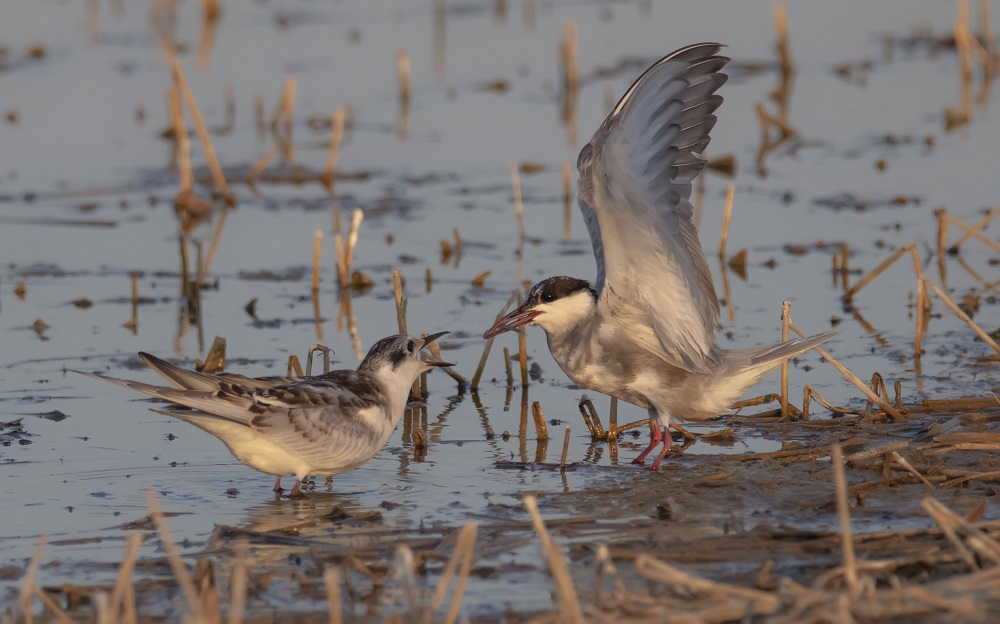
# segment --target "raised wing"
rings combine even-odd
[[[591,237],[597,263],[598,313],[625,319],[636,331],[633,337],[671,364],[693,372],[704,372],[717,358],[713,348],[719,315],[718,299],[692,217],[691,183],[706,163],[697,155],[707,147],[722,97],[714,93],[728,78],[719,72],[730,59],[717,55],[722,45],[704,42],[678,50],[649,67],[628,90],[579,155],[579,203]]]

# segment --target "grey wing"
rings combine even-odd
[[[719,306],[711,275],[699,241],[690,200],[692,181],[706,164],[697,154],[706,149],[722,98],[714,92],[728,80],[720,71],[730,59],[716,55],[722,45],[704,42],[676,51],[649,67],[629,89],[578,156],[579,205],[592,240],[598,269],[596,284],[599,298],[599,312],[627,319],[631,327],[642,328],[633,336],[672,364],[693,372],[704,372],[718,359],[713,347],[719,319]]]
[[[339,384],[325,381],[311,381],[259,391],[255,395],[255,415],[251,422],[253,427],[272,442],[304,458],[312,458],[313,463],[322,463],[334,448],[340,453],[357,454],[370,450],[373,455],[381,446],[382,437],[391,423],[385,416],[377,396],[360,396],[343,388]]]

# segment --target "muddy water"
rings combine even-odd
[[[844,311],[830,268],[834,245],[849,244],[851,269],[870,269],[904,243],[915,242],[937,283],[935,207],[971,223],[996,202],[995,147],[1000,141],[995,99],[976,105],[966,126],[945,130],[945,109],[960,106],[960,84],[955,49],[930,42],[949,35],[955,7],[936,2],[820,4],[789,11],[795,76],[787,88],[788,121],[801,135],[755,163],[761,139],[755,104],[779,114],[772,92],[780,86],[770,2],[747,2],[721,9],[697,3],[506,3],[448,3],[442,20],[427,3],[227,3],[213,33],[205,35],[199,6],[182,2],[172,31],[183,51],[181,61],[239,205],[227,216],[202,294],[198,326],[181,296],[179,226],[173,207],[179,179],[172,165],[165,94],[172,82],[147,5],[14,1],[0,7],[0,370],[0,419],[4,444],[0,558],[22,568],[43,533],[51,540],[39,581],[46,585],[107,583],[124,548],[124,523],[146,516],[145,491],[155,491],[188,555],[212,549],[216,524],[258,531],[294,523],[320,509],[378,510],[391,535],[413,536],[422,528],[523,520],[520,493],[587,492],[619,474],[649,501],[621,521],[654,517],[656,492],[675,487],[680,474],[638,475],[627,465],[644,441],[626,436],[615,460],[607,447],[592,447],[575,407],[579,395],[550,358],[540,331],[529,330],[528,350],[537,373],[528,390],[529,401],[541,401],[554,436],[572,425],[568,471],[510,469],[509,461],[558,461],[559,441],[537,458],[533,429],[523,450],[517,435],[522,389],[508,395],[500,349],[518,349],[510,335],[498,341],[478,396],[462,393],[444,373],[431,375],[425,417],[431,448],[420,456],[403,426],[375,460],[298,502],[272,500],[270,479],[236,463],[214,437],[146,410],[152,404],[68,371],[78,369],[151,379],[134,354],[143,349],[191,366],[218,334],[228,340],[228,369],[251,375],[284,374],[288,357],[319,341],[334,348],[337,367],[352,367],[375,340],[396,331],[391,270],[406,276],[411,332],[451,331],[442,346],[461,374],[471,378],[484,345],[480,337],[518,282],[556,274],[593,276],[590,244],[575,208],[565,229],[561,171],[637,72],[661,55],[694,40],[725,41],[734,60],[708,156],[735,155],[736,177],[706,173],[701,233],[722,296],[722,267],[715,259],[726,185],[737,185],[729,251],[748,250],[746,280],[727,271],[731,293],[723,310],[724,346],[746,346],[778,339],[782,299],[792,301],[795,322],[809,333],[837,329],[829,351],[865,379],[876,371],[903,383],[904,399],[981,395],[997,386],[994,369],[975,360],[987,348],[938,303],[920,363],[913,360],[912,269],[902,262],[855,298],[856,310]],[[982,293],[977,320],[996,330],[995,294],[977,281],[994,282],[997,254],[974,242],[946,264],[947,285],[955,298]],[[365,210],[354,266],[375,282],[349,299],[352,318],[341,313],[332,240],[334,211]],[[254,121],[255,98],[272,114],[287,76],[298,78],[291,154],[276,157],[253,189],[238,181],[276,144]],[[470,613],[542,609],[551,604],[546,584],[504,575],[504,598],[473,581]],[[807,354],[792,369],[793,398],[809,383],[836,405],[862,407],[860,394],[814,354]],[[557,47],[571,18],[579,23],[581,87],[574,122],[561,120]],[[316,175],[325,166],[330,114],[345,104],[354,112],[338,159],[341,175],[332,198],[317,181],[295,183],[296,170]],[[698,443],[686,449],[684,463],[780,448],[781,439],[739,427],[731,446]],[[512,159],[541,165],[521,174],[528,239],[519,252],[510,181]],[[402,115],[394,66],[397,50],[407,50],[412,64],[412,96]],[[326,233],[317,314],[310,290],[312,244],[317,228]],[[191,232],[189,256],[209,247],[219,216]],[[527,534],[505,561],[540,562]],[[439,242],[457,229],[465,245],[445,258]],[[201,147],[193,141],[196,180],[210,177]],[[585,505],[550,510],[556,518],[599,513]],[[621,405],[622,422],[643,417],[639,409]],[[134,273],[139,301],[134,326],[130,276]],[[235,115],[229,124],[225,86],[234,92]],[[776,389],[771,377],[750,395]],[[694,428],[700,434],[726,427],[718,423]],[[256,299],[256,319],[243,310]],[[470,281],[491,270],[482,287]],[[150,539],[142,556],[156,555]]]

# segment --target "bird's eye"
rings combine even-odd
[[[546,303],[549,303],[555,300],[554,294],[546,292],[541,295],[541,300]]]
[[[412,340],[407,342],[407,350],[410,354],[414,352],[414,343]]]

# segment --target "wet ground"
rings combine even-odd
[[[335,367],[354,367],[373,341],[397,331],[392,270],[402,271],[410,332],[452,331],[441,347],[458,372],[471,379],[485,344],[480,337],[520,282],[557,274],[593,276],[590,242],[574,206],[565,224],[562,171],[631,80],[658,56],[697,40],[722,40],[733,60],[708,158],[734,157],[735,176],[708,171],[700,201],[702,237],[724,305],[724,347],[777,341],[782,300],[792,301],[795,323],[809,334],[836,329],[827,351],[866,381],[879,371],[910,407],[933,399],[986,397],[998,387],[990,348],[936,298],[920,358],[914,358],[916,277],[906,257],[843,305],[844,275],[830,269],[846,243],[849,285],[907,243],[914,243],[925,271],[989,333],[997,330],[996,250],[974,239],[937,264],[938,208],[971,225],[998,203],[996,103],[977,66],[966,94],[952,32],[957,5],[937,2],[809,4],[788,10],[791,72],[781,70],[771,3],[747,2],[725,7],[657,2],[226,3],[213,23],[198,4],[14,0],[0,8],[0,430],[4,509],[0,530],[0,605],[12,610],[40,536],[49,540],[36,581],[84,615],[93,608],[72,600],[113,583],[130,533],[146,534],[135,576],[141,613],[176,619],[185,607],[147,517],[146,491],[154,491],[188,563],[205,556],[226,579],[239,536],[249,536],[253,616],[323,613],[322,570],[359,560],[379,583],[346,574],[345,609],[376,620],[414,606],[398,581],[385,582],[398,543],[407,541],[421,563],[420,592],[435,587],[459,526],[479,522],[478,549],[461,612],[472,619],[522,618],[556,609],[557,601],[523,501],[534,493],[556,540],[569,546],[570,570],[588,605],[599,543],[607,545],[639,616],[658,617],[635,559],[642,552],[721,582],[780,591],[783,576],[808,586],[841,562],[828,445],[843,442],[846,455],[892,442],[934,491],[883,453],[848,463],[849,485],[905,476],[851,493],[855,532],[915,531],[927,551],[948,549],[920,501],[928,492],[956,512],[986,523],[998,520],[992,476],[944,486],[945,481],[996,470],[993,447],[950,449],[960,433],[988,445],[998,410],[988,402],[913,415],[904,424],[814,411],[809,424],[741,417],[691,428],[700,438],[653,475],[627,464],[644,445],[644,430],[612,447],[592,442],[575,406],[580,396],[550,358],[540,331],[528,330],[531,384],[508,387],[501,350],[519,348],[509,334],[497,341],[475,394],[438,371],[429,377],[427,396],[373,461],[298,500],[274,499],[269,478],[243,467],[210,435],[149,411],[150,402],[70,372],[76,369],[151,380],[135,353],[142,349],[192,367],[218,335],[227,339],[226,370],[252,375],[285,374],[288,357],[320,341],[335,349]],[[237,207],[216,203],[203,222],[181,220],[173,207],[180,188],[166,98],[173,79],[160,44],[173,39]],[[866,398],[812,352],[791,367],[791,398],[798,406],[807,383],[838,407],[864,411]],[[373,283],[349,292],[338,287],[333,235],[338,213],[345,230],[355,207],[365,211],[352,266]],[[578,23],[580,88],[574,99],[564,97],[558,50],[570,19]],[[899,576],[927,584],[966,570],[921,551]],[[747,249],[744,275],[716,260],[726,187],[736,188],[727,256]],[[349,106],[332,195],[322,183],[334,109]],[[519,438],[521,406],[540,401],[553,439],[540,449],[531,423]],[[196,196],[209,201],[212,174],[189,118]],[[268,127],[289,76],[297,78],[291,124]],[[510,170],[518,160],[527,238],[519,245]],[[396,66],[403,49],[413,70],[408,104],[401,103]],[[311,292],[314,231],[324,232],[318,297]],[[793,131],[782,143],[777,123],[763,140],[758,108]],[[206,267],[198,291],[184,290],[185,265]],[[897,534],[869,558],[907,555]],[[565,426],[572,426],[565,471],[558,470]],[[643,411],[622,404],[620,423],[643,418]],[[413,427],[425,429],[428,448],[414,448]],[[776,374],[748,394],[777,391]],[[969,619],[993,603],[977,594]],[[607,423],[607,398],[594,400]]]

